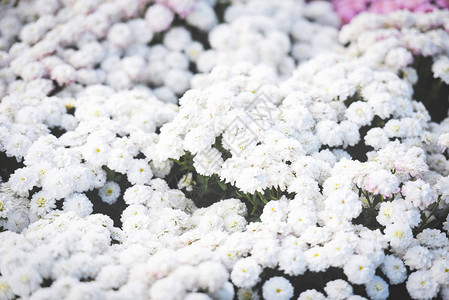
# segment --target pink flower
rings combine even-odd
[[[364,11],[382,14],[386,14],[397,10],[406,9],[411,11],[428,12],[438,9],[449,8],[449,0],[375,0],[333,0],[333,5],[336,12],[340,17],[344,25],[347,23],[355,16]]]

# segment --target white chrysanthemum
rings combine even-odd
[[[383,300],[388,298],[389,294],[388,284],[380,277],[378,276],[374,276],[374,278],[369,281],[366,285],[366,290],[367,294],[370,298],[371,299],[379,300]]]
[[[324,289],[327,294],[328,298],[339,300],[337,299],[346,299],[353,294],[353,290],[352,286],[345,281],[341,279],[336,279],[338,280],[328,281]]]
[[[38,178],[37,174],[31,169],[29,168],[20,168],[22,169],[17,169],[10,177],[9,181],[8,182],[12,190],[20,195],[27,195],[29,190],[30,190],[37,184]]]
[[[283,300],[291,299],[294,293],[294,289],[290,282],[284,277],[277,276],[271,278],[265,282],[262,288],[262,292],[264,299]]]
[[[102,201],[111,205],[115,203],[120,195],[120,187],[116,182],[110,181],[109,180],[103,187],[99,189],[99,195]]]
[[[159,300],[180,300],[184,299],[186,292],[184,287],[182,283],[177,280],[173,279],[169,277],[166,277],[155,282],[151,287],[149,294],[152,299]]]
[[[408,224],[401,223],[397,222],[386,226],[385,231],[384,231],[386,236],[390,243],[390,246],[394,248],[401,248],[403,249],[407,247],[411,243],[413,236],[412,230]]]
[[[286,274],[295,276],[298,275],[302,275],[306,271],[307,267],[307,263],[303,253],[301,249],[287,248],[289,249],[284,249],[280,251],[279,258],[279,269],[285,272]]]
[[[375,273],[375,268],[371,261],[367,257],[359,255],[353,255],[344,267],[344,272],[348,279],[350,281],[355,284],[364,284],[369,282],[373,277]]]
[[[327,268],[329,267],[326,257],[327,253],[325,247],[315,246],[304,252],[304,255],[306,259],[308,269],[314,272],[319,272],[323,271]]]
[[[198,267],[198,283],[200,287],[207,290],[212,293],[216,292],[221,289],[228,280],[229,274],[227,270],[224,265],[218,262],[212,261],[206,261],[201,263]]]
[[[418,179],[415,181],[410,181],[406,182],[402,188],[402,193],[405,197],[406,200],[412,202],[415,207],[419,207],[420,209],[424,209],[428,207],[435,199],[434,191],[427,182],[426,184],[422,179]]]
[[[273,239],[261,239],[256,242],[253,247],[251,251],[252,256],[258,263],[264,267],[272,267],[272,268],[276,266],[278,262],[278,258],[280,250],[280,246],[279,246],[277,241]]]
[[[260,300],[260,296],[257,291],[257,290],[242,288],[237,290],[237,299],[240,300]]]
[[[388,171],[381,169],[383,170],[378,170],[370,172],[367,176],[364,188],[368,191],[375,194],[380,194],[384,197],[392,197],[393,194],[399,192],[400,188],[399,187],[399,180],[395,175]]]
[[[383,273],[388,277],[390,284],[398,284],[404,282],[407,277],[407,270],[403,263],[401,259],[398,258],[391,255],[386,255],[383,263],[381,268]]]
[[[0,276],[0,298],[3,299],[9,300],[14,299],[15,296],[10,286],[3,276]]]
[[[367,133],[364,138],[365,144],[371,146],[375,149],[377,149],[381,148],[389,142],[389,139],[387,135],[383,129],[376,127],[371,129],[367,132]]]
[[[174,18],[174,13],[168,8],[164,5],[160,4],[152,4],[148,9],[145,15],[145,19],[146,21],[154,32],[159,32],[165,30],[169,28]]]
[[[64,211],[72,211],[76,212],[77,215],[81,217],[85,217],[89,215],[93,212],[93,205],[91,201],[89,200],[85,194],[75,193],[64,199],[63,208]]]
[[[107,289],[113,288],[117,289],[127,282],[127,278],[128,272],[124,266],[118,265],[108,265],[103,267],[96,277],[96,281],[103,287]]]
[[[34,213],[38,217],[43,217],[56,207],[56,200],[50,196],[47,192],[43,191],[42,191],[33,195],[30,202],[30,212]]]
[[[347,119],[352,122],[360,126],[364,126],[369,124],[372,120],[374,116],[374,115],[371,108],[366,102],[360,101],[356,101],[351,104],[348,108],[345,113]]]
[[[153,194],[153,190],[151,187],[144,185],[134,185],[126,190],[123,197],[126,204],[130,205],[133,204],[144,204],[144,205],[149,202]]]
[[[310,289],[305,291],[300,294],[298,299],[296,300],[323,300],[327,299],[322,293],[317,291],[314,289]]]
[[[261,267],[254,258],[250,257],[240,259],[236,262],[231,273],[231,279],[234,284],[238,287],[243,288],[250,288],[256,285],[259,280],[260,280],[259,276],[262,271]]]
[[[431,276],[429,271],[422,270],[411,273],[405,285],[410,296],[416,299],[430,299],[436,296],[439,289],[439,285]]]
[[[428,269],[431,266],[432,262],[432,256],[430,251],[425,247],[418,245],[407,249],[403,258],[405,265],[406,265],[412,270]]]
[[[127,177],[129,182],[133,184],[144,184],[149,183],[152,177],[153,177],[153,173],[151,168],[147,161],[144,159],[134,159],[130,166],[130,167],[127,173]]]

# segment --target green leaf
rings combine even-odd
[[[222,190],[225,191],[226,191],[228,187],[227,186],[226,184],[220,181],[217,181],[217,183]]]

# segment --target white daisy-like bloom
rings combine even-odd
[[[111,205],[115,203],[120,195],[120,187],[117,183],[112,181],[108,181],[103,187],[99,189],[99,193],[98,193],[102,201],[106,203]]]
[[[261,266],[257,262],[254,258],[250,257],[246,257],[248,258],[243,258],[237,261],[234,265],[233,269],[231,273],[231,279],[233,283],[237,286],[241,288],[250,288],[256,285],[260,279],[259,277],[262,270]]]
[[[80,217],[85,217],[89,215],[93,212],[93,205],[91,201],[89,200],[85,194],[75,193],[64,199],[63,208],[64,211],[73,211],[77,213]]]
[[[389,296],[388,284],[380,277],[378,276],[374,276],[374,278],[367,283],[366,286],[366,290],[367,294],[370,298],[371,299],[387,299]]]
[[[359,255],[353,255],[351,258],[343,268],[344,272],[348,278],[349,281],[355,284],[365,284],[369,282],[374,276],[375,272],[375,268],[371,261],[367,257]]]
[[[346,281],[340,279],[336,279],[338,280],[328,281],[324,289],[328,297],[334,299],[346,299],[352,295],[353,291],[353,290],[352,286],[347,283]]]
[[[276,276],[277,277],[272,277],[265,282],[262,288],[262,294],[265,299],[291,299],[294,293],[294,289],[291,283],[284,277]]]
[[[408,278],[406,284],[407,290],[411,297],[424,299],[427,298],[432,298],[436,296],[438,292],[439,288],[439,284],[432,278],[429,271],[424,270],[420,270],[412,273]]]

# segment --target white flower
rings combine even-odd
[[[255,243],[251,251],[252,256],[258,263],[264,267],[272,267],[272,268],[276,266],[278,262],[278,258],[280,251],[280,247],[277,241],[273,239],[261,239]]]
[[[288,280],[283,277],[276,276],[271,278],[265,282],[262,288],[262,292],[264,299],[283,300],[292,299],[294,292],[294,288]]]
[[[369,124],[372,120],[374,116],[372,111],[370,107],[366,102],[360,101],[356,101],[351,104],[348,108],[345,113],[346,118],[350,121],[361,126],[364,126]]]
[[[336,122],[329,120],[323,120],[318,123],[316,127],[316,133],[319,138],[323,144],[325,144],[331,147],[338,146],[342,145],[344,136],[344,132],[341,128]]]
[[[402,193],[405,197],[406,200],[411,202],[416,207],[423,209],[427,208],[433,201],[435,197],[433,190],[428,183],[425,183],[422,179],[418,179],[415,181],[410,181],[406,182],[402,188]]]
[[[417,235],[417,239],[421,242],[420,243],[432,249],[439,248],[447,247],[449,243],[448,239],[444,233],[437,229],[433,229],[427,228]]]
[[[236,262],[231,273],[231,279],[234,284],[238,287],[243,288],[250,288],[256,285],[259,280],[260,280],[259,276],[262,271],[261,267],[254,258],[250,257],[240,259]]]
[[[390,244],[391,247],[396,248],[404,249],[409,246],[413,238],[412,230],[408,224],[405,224],[401,222],[397,222],[386,226],[385,231],[385,235],[388,240],[389,240]]]
[[[89,215],[93,212],[93,205],[91,201],[89,200],[85,194],[74,193],[64,199],[63,208],[64,211],[74,211],[81,217],[85,217]]]
[[[442,56],[435,60],[432,66],[433,76],[435,78],[440,78],[447,84],[449,84],[449,71],[448,73],[449,65],[449,58],[446,56]]]
[[[366,284],[366,290],[367,294],[370,298],[371,299],[380,300],[387,299],[389,295],[388,285],[382,278],[378,276],[374,276],[374,278],[367,283]]]
[[[156,300],[160,299],[161,300],[165,299],[170,300],[183,300],[186,292],[182,282],[179,281],[173,278],[168,277],[159,280],[154,283],[151,287],[149,294],[151,298]]]
[[[205,2],[197,2],[192,12],[190,12],[186,19],[188,23],[204,31],[209,31],[217,22],[217,18],[213,9],[210,5]]]
[[[288,221],[288,223],[292,228],[296,236],[300,236],[309,226],[314,225],[315,225],[317,221],[317,217],[316,214],[306,209],[296,209],[291,211],[288,215],[287,223]]]
[[[328,241],[331,237],[331,231],[326,227],[310,226],[302,233],[301,238],[302,240],[313,246],[315,246],[319,244],[323,244]]]
[[[329,267],[326,256],[327,253],[325,247],[315,246],[304,252],[304,256],[305,256],[307,262],[307,266],[309,270],[315,272],[319,272],[323,271]]]
[[[127,173],[127,177],[129,182],[133,184],[144,184],[149,183],[152,177],[153,177],[153,173],[149,164],[148,163],[145,159],[134,159],[131,164]]]
[[[330,281],[326,283],[326,285],[324,289],[327,294],[329,298],[338,300],[339,299],[346,299],[353,294],[353,290],[352,286],[347,283],[346,281],[339,279],[331,281]]]
[[[14,292],[12,291],[10,286],[3,276],[0,276],[0,298],[3,299],[9,300],[14,299]]]
[[[126,204],[130,205],[133,204],[146,204],[151,198],[153,193],[153,189],[151,187],[143,185],[134,185],[126,190],[124,194],[123,198]]]
[[[20,195],[27,195],[29,190],[30,190],[36,185],[38,181],[38,177],[37,175],[32,169],[28,168],[20,168],[15,171],[10,177],[9,181],[8,182],[12,190]]]
[[[68,84],[72,83],[75,79],[76,75],[76,70],[71,66],[67,64],[59,64],[54,67],[51,71],[51,77],[52,79],[57,81],[60,86],[65,85],[63,84]]]
[[[375,127],[375,128],[370,129],[367,133],[364,138],[366,144],[373,147],[374,149],[378,149],[382,147],[387,144],[389,140],[387,135],[383,129]]]
[[[9,276],[6,278],[9,285],[13,293],[23,298],[29,297],[30,294],[39,288],[43,280],[41,276],[38,271],[30,267],[25,267],[25,266],[17,269]]]
[[[212,293],[216,292],[222,288],[229,278],[229,274],[225,266],[218,262],[212,261],[206,261],[201,263],[198,267],[198,283],[201,288],[206,289]]]
[[[367,175],[365,184],[364,188],[368,191],[375,194],[380,194],[384,197],[392,197],[392,194],[399,192],[400,188],[399,187],[399,181],[397,177],[389,171],[385,170],[373,170]]]
[[[448,282],[449,278],[449,263],[447,260],[441,259],[436,259],[438,260],[434,261],[430,271],[432,278],[438,282],[438,283],[443,285]]]
[[[120,265],[108,265],[103,267],[96,277],[96,281],[103,287],[107,289],[112,288],[116,288],[116,289],[120,287],[127,282],[127,271],[125,267]]]
[[[325,203],[326,209],[342,216],[349,219],[356,218],[361,213],[362,209],[362,203],[359,199],[357,194],[351,191],[343,190],[341,191],[330,194]]]
[[[240,288],[237,292],[237,299],[240,300],[260,300],[260,296],[257,291],[258,290],[253,289]]]
[[[268,181],[267,175],[265,171],[258,167],[249,167],[251,168],[246,168],[242,170],[238,177],[236,181],[236,186],[240,188],[243,192],[253,194],[257,191],[261,192],[267,185]]]
[[[431,266],[432,262],[431,254],[429,250],[425,247],[419,246],[419,245],[407,249],[407,250],[403,258],[405,265],[406,265],[412,270],[428,269]]]
[[[48,193],[44,191],[40,191],[42,192],[35,193],[32,197],[30,203],[30,211],[34,214],[39,217],[43,217],[44,216],[52,210],[56,208],[56,202],[54,198],[50,197]]]
[[[52,168],[47,171],[42,181],[42,189],[46,191],[49,195],[48,196],[56,199],[57,200],[61,199],[71,194],[74,190],[75,186],[72,177],[70,173],[70,169],[62,168]]]
[[[410,296],[416,299],[430,299],[436,296],[439,289],[439,285],[431,276],[429,271],[422,270],[411,273],[405,285]]]
[[[348,261],[346,265],[345,265],[343,269],[345,274],[348,278],[349,281],[355,284],[365,284],[372,280],[374,276],[375,272],[375,268],[371,261],[367,257],[359,255],[353,255]]]
[[[280,251],[279,258],[279,269],[285,272],[286,274],[295,276],[298,275],[302,275],[306,270],[307,264],[302,250],[293,248],[288,248]]]
[[[323,294],[319,292],[314,289],[310,289],[305,291],[300,294],[298,300],[325,300],[326,298]]]
[[[281,198],[280,200],[276,200],[270,201],[264,206],[262,216],[261,214],[260,218],[263,223],[270,224],[282,222],[285,222],[287,217],[288,209],[288,203],[285,198]]]
[[[388,277],[390,284],[397,284],[401,283],[405,281],[407,277],[407,270],[404,265],[401,259],[397,258],[392,255],[386,255],[384,261],[382,265],[382,272]]]
[[[115,23],[109,30],[108,35],[107,37],[109,42],[116,46],[120,48],[125,48],[129,45],[130,45],[133,39],[133,37],[130,26],[128,24],[122,23]]]
[[[174,18],[174,13],[168,8],[164,5],[160,4],[152,4],[148,9],[145,14],[145,19],[146,21],[154,32],[158,32],[163,31],[169,28]]]
[[[103,187],[99,189],[99,195],[102,201],[110,205],[114,204],[117,200],[120,195],[120,187],[117,183],[112,181],[108,181]]]
[[[178,51],[184,50],[187,45],[191,42],[192,38],[190,32],[186,29],[182,27],[173,27],[165,34],[163,43],[168,49]]]

